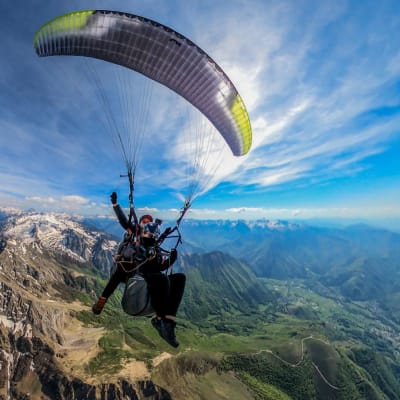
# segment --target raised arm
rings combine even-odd
[[[120,206],[117,202],[117,196],[116,192],[113,192],[110,197],[112,205],[113,205],[113,209],[116,215],[121,226],[126,230],[131,229],[129,230],[133,230],[133,226],[129,224],[128,218],[127,217],[124,212]]]

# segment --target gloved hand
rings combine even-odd
[[[116,192],[113,192],[110,196],[111,202],[113,205],[117,204],[117,196]]]
[[[100,297],[99,297],[96,303],[92,307],[92,312],[97,315],[99,315],[102,311],[107,300],[107,298],[102,296]]]

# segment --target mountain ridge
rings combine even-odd
[[[172,351],[158,337],[146,320],[127,318],[119,308],[120,292],[111,298],[101,316],[96,318],[90,311],[90,306],[103,287],[106,273],[88,256],[95,248],[98,233],[83,220],[67,216],[36,215],[33,211],[12,222],[3,214],[0,219],[3,249],[0,253],[0,339],[1,347],[0,398],[12,393],[13,398],[22,400],[28,384],[33,382],[35,387],[50,398],[70,399],[77,395],[95,400],[103,396],[142,398],[185,399],[200,393],[206,398],[232,398],[234,389],[244,399],[261,397],[268,393],[289,394],[300,399],[347,399],[342,392],[351,393],[354,399],[363,399],[362,394],[367,390],[371,399],[400,398],[399,389],[394,382],[400,377],[397,365],[400,355],[396,355],[396,320],[389,322],[384,319],[391,315],[385,310],[379,315],[381,308],[375,301],[355,298],[352,294],[341,293],[347,266],[353,279],[365,264],[356,256],[349,265],[346,260],[330,269],[305,265],[294,249],[302,243],[295,234],[305,233],[310,240],[329,231],[304,227],[272,229],[259,225],[254,228],[255,237],[263,245],[262,232],[268,232],[265,239],[278,238],[282,243],[271,241],[270,250],[287,254],[286,265],[277,261],[274,266],[283,274],[280,280],[257,276],[254,266],[243,257],[238,258],[224,251],[180,252],[177,268],[187,275],[187,287],[178,322],[178,332],[183,354]],[[286,368],[284,363],[298,360],[300,343],[312,334],[317,342],[310,342],[299,371]],[[379,265],[370,255],[363,255],[368,262],[367,275],[379,272]],[[340,387],[340,391],[329,389],[314,368],[314,362],[333,386]],[[285,280],[284,269],[295,263],[299,264],[293,278]],[[250,228],[240,223],[238,232],[234,232],[233,245]],[[397,238],[389,236],[389,245],[384,251],[389,260],[396,254],[390,241]],[[128,374],[127,368],[145,371],[141,377]],[[224,238],[232,238],[227,224],[225,231],[215,231]],[[372,353],[356,350],[354,345],[373,348]],[[388,271],[398,271],[397,264],[388,262]],[[333,237],[337,243],[346,243],[346,236]],[[213,386],[223,388],[224,393],[217,397]],[[302,382],[301,390],[296,394],[294,382]],[[269,350],[261,357],[253,356],[261,349]],[[208,230],[207,242],[213,241],[212,230]],[[295,245],[285,246],[293,234]],[[330,246],[323,244],[320,251],[328,251]],[[398,311],[398,305],[393,301],[389,306]],[[377,369],[369,376],[365,368]],[[254,242],[249,241],[247,249],[254,249]],[[164,353],[165,361],[154,364]],[[317,345],[320,339],[327,343],[323,347]],[[36,372],[32,373],[31,366],[37,363]],[[101,250],[111,253],[112,246]],[[98,381],[107,377],[107,384]],[[360,383],[355,385],[357,375]]]
[[[68,241],[71,232],[65,229],[65,223],[71,230],[71,224],[78,224],[69,218],[64,219],[58,215],[55,221],[47,215],[33,213],[31,221],[25,214],[20,221],[19,216],[14,213],[5,221],[2,215],[2,238],[6,242],[0,254],[0,399],[11,399],[20,400],[45,398],[52,399],[96,399],[104,396],[122,400],[128,396],[133,399],[154,398],[170,398],[165,390],[156,386],[147,376],[132,382],[117,377],[108,383],[92,379],[92,383],[84,378],[79,377],[82,355],[75,359],[79,351],[88,352],[93,357],[99,351],[96,344],[102,335],[77,320],[76,315],[89,307],[83,303],[95,298],[95,289],[99,287],[96,279],[84,273],[90,264],[94,273],[100,273],[87,250],[98,238],[98,232],[88,232],[82,225],[74,232],[73,241]],[[73,261],[75,269],[67,267]],[[41,235],[50,231],[51,235]]]

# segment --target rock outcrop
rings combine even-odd
[[[75,311],[86,307],[77,301],[71,293],[82,293],[94,297],[95,280],[79,272],[79,268],[91,268],[97,272],[107,272],[112,262],[112,253],[117,243],[105,235],[89,229],[71,217],[32,213],[25,214],[11,213],[8,218],[4,212],[1,216],[0,247],[0,400],[24,400],[33,399],[82,400],[171,399],[169,393],[149,380],[129,382],[125,379],[117,379],[107,378],[107,383],[101,383],[101,377],[97,377],[96,382],[85,382],[83,377],[75,376],[65,369],[61,360],[64,355],[57,352],[65,342],[64,332],[65,326],[73,321]],[[67,265],[74,265],[79,267],[71,270]]]

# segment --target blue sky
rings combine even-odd
[[[125,171],[120,152],[110,136],[95,86],[86,76],[92,64],[64,58],[41,59],[36,56],[32,46],[33,35],[40,26],[50,19],[67,12],[82,9],[114,9],[141,15],[167,25],[190,38],[218,62],[234,83],[248,108],[253,130],[253,148],[246,157],[235,158],[213,132],[207,131],[214,149],[209,156],[206,173],[213,173],[205,192],[193,204],[191,216],[201,218],[307,218],[383,221],[400,221],[400,38],[400,3],[396,1],[229,1],[73,1],[16,0],[12,2],[3,1],[0,6],[2,53],[0,64],[0,205],[89,214],[110,214],[108,199],[111,191],[118,190],[122,203],[127,204],[128,187],[126,179],[120,177]],[[180,194],[186,192],[183,183],[186,161],[190,162],[189,139],[183,144],[188,125],[198,124],[197,118],[187,118],[188,107],[163,88],[153,84],[147,124],[136,179],[136,205],[141,210],[148,208],[163,216],[175,215],[181,205]],[[108,82],[109,73],[96,63],[95,68],[108,79],[104,88],[114,95],[115,85]],[[116,106],[116,118],[122,120],[121,109]],[[138,90],[133,96],[144,97]]]

